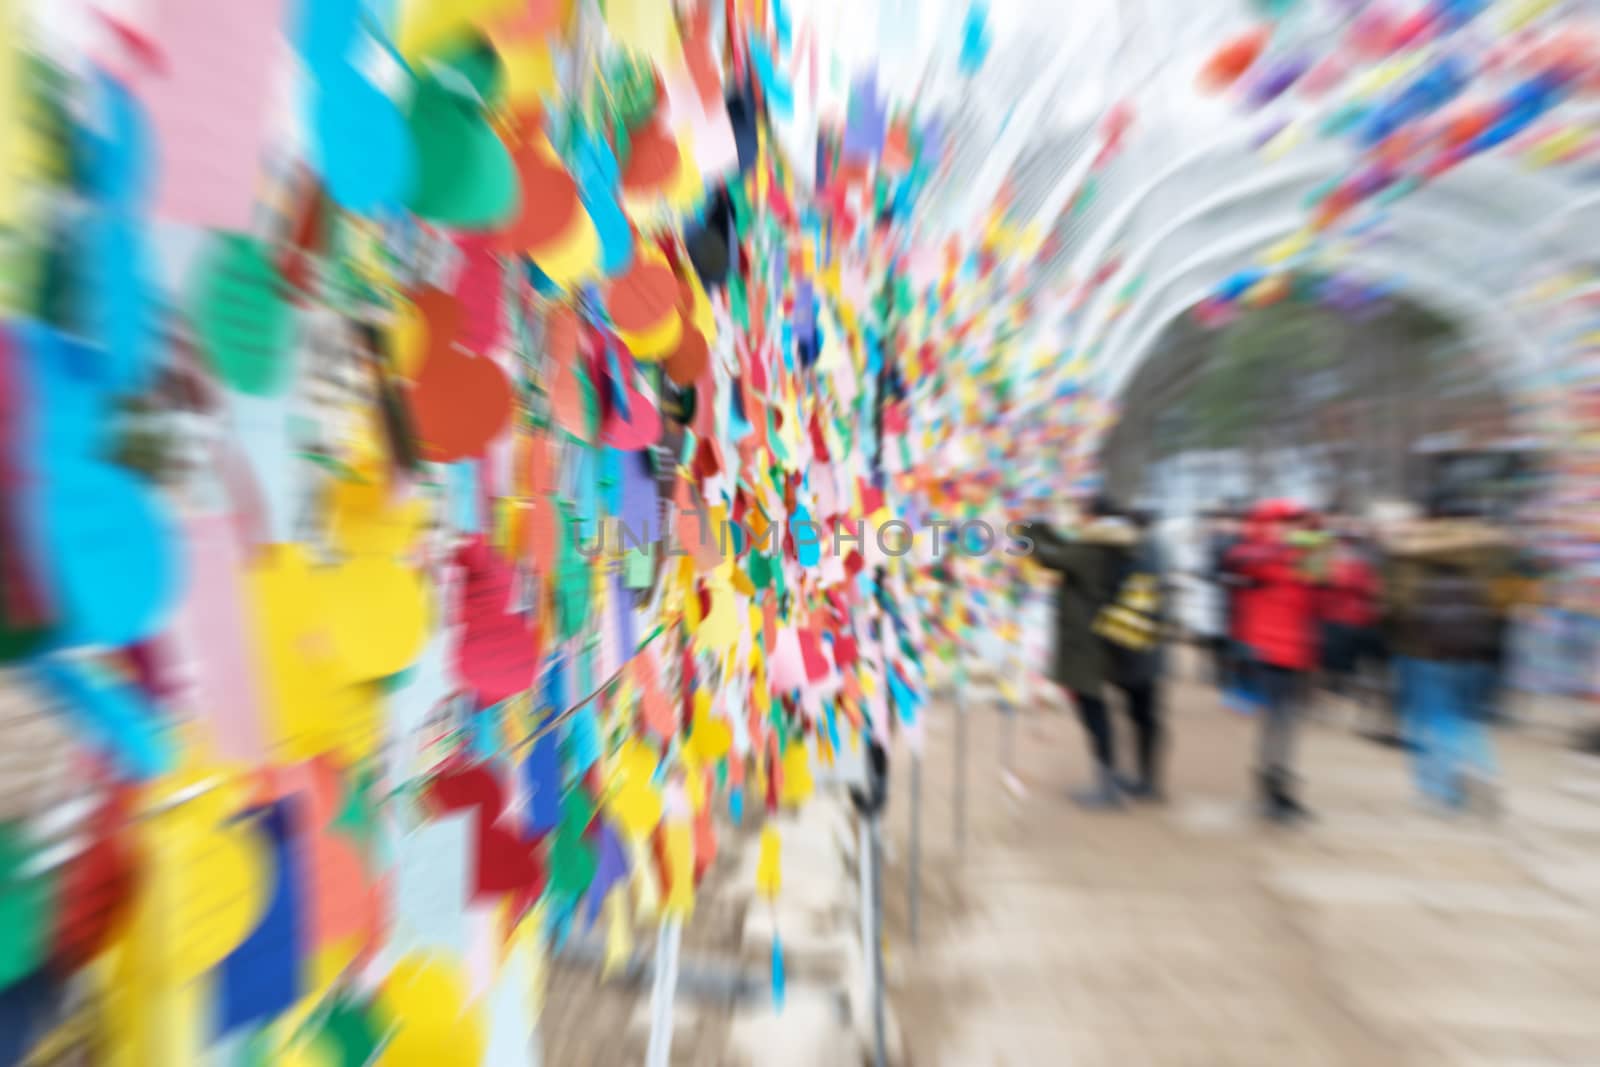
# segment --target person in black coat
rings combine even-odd
[[[1123,789],[1116,775],[1114,734],[1104,691],[1106,683],[1121,684],[1147,670],[1153,679],[1154,664],[1122,661],[1113,646],[1095,631],[1102,609],[1116,599],[1121,580],[1131,569],[1139,548],[1138,530],[1102,497],[1090,505],[1087,523],[1069,535],[1038,522],[1030,524],[1027,532],[1034,545],[1034,561],[1059,574],[1051,679],[1069,692],[1086,731],[1095,765],[1094,780],[1089,787],[1073,796],[1083,806],[1097,810],[1121,806]],[[1153,773],[1155,747],[1153,731],[1142,730],[1140,749],[1152,761],[1144,770]],[[1134,719],[1150,723],[1153,701],[1139,706]]]

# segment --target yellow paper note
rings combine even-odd
[[[414,954],[402,958],[378,990],[378,1010],[391,1024],[391,1039],[378,1058],[378,1067],[480,1067],[487,1044],[486,1022],[479,1002],[470,1001],[468,978],[455,962],[439,957]]]
[[[692,914],[694,904],[693,855],[691,827],[681,823],[670,826],[667,832],[667,853],[670,883],[665,908],[666,914],[684,921]]]
[[[632,859],[631,868],[634,873],[630,885],[633,892],[636,914],[641,921],[652,922],[658,917],[662,906],[661,887],[658,883],[655,865],[651,859],[648,851],[641,842],[632,842],[629,847]]]
[[[341,680],[351,682],[371,681],[399,673],[416,661],[425,642],[429,597],[421,572],[398,562],[379,558],[356,558],[322,572],[324,622],[330,635],[333,654],[341,670]]]
[[[807,752],[803,744],[797,741],[790,744],[783,756],[783,764],[782,801],[786,806],[795,807],[804,803],[813,792],[814,786]]]
[[[757,889],[761,896],[770,901],[776,898],[780,890],[781,882],[781,842],[776,827],[768,824],[762,832],[757,870]]]
[[[601,977],[609,977],[628,961],[632,943],[627,913],[627,897],[623,887],[618,887],[609,892],[605,905],[607,916],[606,937]]]
[[[682,50],[672,5],[661,0],[608,0],[604,8],[607,27],[613,40],[623,47],[642,53],[663,69],[670,69],[682,63]]]
[[[560,88],[552,54],[548,42],[535,39],[503,42],[497,38],[496,51],[505,68],[505,90],[507,104],[514,110],[524,110],[546,99],[554,97]]]
[[[644,840],[659,824],[663,811],[663,802],[658,792],[647,782],[630,782],[611,796],[606,807],[625,835],[634,840]]]
[[[412,58],[464,40],[476,30],[513,16],[527,0],[406,0],[401,15],[396,39],[402,55]]]

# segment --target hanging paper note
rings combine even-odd
[[[483,455],[488,446],[507,429],[514,405],[509,377],[496,360],[488,355],[474,355],[453,346],[431,352],[410,392],[411,409],[424,458],[444,462]]]
[[[460,954],[460,946],[443,956],[418,953],[401,958],[379,989],[378,1010],[391,1024],[392,1032],[374,1067],[482,1067],[488,1039],[482,1001],[472,1000],[470,982],[452,957]]]
[[[419,164],[408,206],[420,217],[439,224],[473,230],[493,229],[515,217],[519,207],[520,185],[510,155],[474,99],[458,92],[435,74],[419,78],[411,98],[408,121]]]
[[[563,786],[559,741],[552,732],[538,739],[529,749],[522,770],[527,799],[524,807],[525,829],[530,836],[542,835],[556,828],[560,823]]]
[[[501,702],[531,687],[539,655],[539,644],[529,623],[511,610],[511,596],[514,573],[502,558],[480,539],[464,547],[458,556],[466,572],[461,610],[464,627],[455,662],[462,678],[476,689],[480,701],[485,704]]]
[[[194,317],[197,334],[203,350],[219,377],[231,388],[253,396],[272,396],[284,390],[293,379],[294,365],[290,350],[294,324],[292,308],[269,248],[262,242],[243,234],[224,234],[205,263]]]
[[[781,845],[778,831],[775,826],[769,825],[762,830],[756,880],[758,893],[766,899],[773,900],[779,894],[781,883]]]
[[[479,513],[480,501],[477,473],[478,461],[464,460],[452,464],[450,468],[450,493],[452,522],[458,532],[469,535],[482,533],[482,521]]]
[[[308,926],[301,896],[304,880],[301,850],[284,803],[246,817],[256,817],[270,853],[268,903],[260,922],[247,939],[222,962],[218,985],[218,1033],[276,1017],[290,1008],[305,991],[304,967],[308,947],[302,938]]]
[[[959,65],[960,72],[965,76],[972,76],[982,67],[990,46],[990,36],[987,26],[987,4],[982,0],[973,0],[965,16]]]
[[[781,1011],[784,1005],[786,994],[786,978],[781,941],[775,933],[771,951],[771,990],[775,1007]]]
[[[52,660],[38,664],[39,679],[60,699],[62,708],[76,721],[88,741],[109,756],[122,773],[136,780],[149,780],[172,769],[176,757],[167,722],[138,689],[113,679],[88,661]]]
[[[813,790],[813,782],[808,755],[805,746],[798,739],[789,743],[783,757],[782,801],[786,807],[798,807],[808,800]]]
[[[0,824],[0,991],[31,973],[43,963],[52,926],[56,895],[55,878],[51,875],[30,875],[23,870],[33,853],[20,826]]]
[[[749,42],[750,57],[761,83],[767,94],[767,100],[774,113],[781,118],[792,117],[794,110],[794,92],[789,80],[780,73],[776,62],[764,41],[752,36]]]
[[[666,828],[666,845],[669,887],[665,908],[667,914],[679,919],[687,919],[694,909],[695,897],[693,847],[691,827],[685,823],[676,823]]]
[[[185,552],[190,573],[173,625],[178,654],[194,682],[192,706],[209,727],[209,738],[221,758],[257,762],[265,750],[251,654],[243,642],[242,588],[238,579],[244,565],[238,538],[231,515],[195,515],[185,520]]]
[[[441,816],[412,831],[402,843],[395,873],[393,948],[396,952],[433,951],[449,957],[461,954],[468,943],[467,908],[471,893],[472,866],[470,861],[472,815],[462,813]]]
[[[157,168],[156,213],[160,218],[218,230],[244,232],[250,230],[261,165],[263,142],[276,93],[275,77],[282,70],[287,48],[281,31],[287,6],[284,0],[245,0],[221,5],[211,0],[160,0],[149,18],[152,37],[159,42],[160,65],[142,80],[140,87],[155,129],[161,165]]]

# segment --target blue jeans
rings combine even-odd
[[[1224,688],[1224,699],[1227,706],[1233,710],[1248,713],[1260,708],[1264,702],[1261,683],[1260,666],[1252,649],[1242,642],[1231,641],[1229,649],[1231,673]]]
[[[1487,681],[1488,668],[1485,664],[1408,659],[1402,665],[1405,716],[1414,753],[1415,771],[1419,787],[1425,795],[1451,805],[1461,803],[1460,779],[1463,771],[1474,770],[1489,778],[1495,774],[1495,763],[1488,735],[1481,717],[1481,704]]]

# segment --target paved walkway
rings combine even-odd
[[[1499,735],[1509,811],[1496,823],[1427,814],[1416,805],[1402,755],[1355,737],[1346,725],[1320,721],[1304,732],[1300,756],[1317,822],[1299,831],[1265,827],[1251,815],[1247,783],[1255,722],[1222,710],[1209,686],[1179,681],[1167,692],[1173,735],[1169,804],[1118,815],[1082,814],[1064,796],[1087,772],[1079,726],[1065,709],[1030,708],[1016,729],[1017,770],[1026,791],[1019,801],[1000,781],[998,716],[986,708],[970,716],[970,810],[965,849],[954,848],[950,799],[954,763],[952,711],[935,708],[924,761],[925,871],[920,946],[910,946],[905,886],[909,814],[909,760],[896,756],[887,895],[893,991],[908,1063],[916,1067],[1254,1065],[1277,1067],[1600,1064],[1600,764],[1569,753],[1548,732],[1512,731]]]

